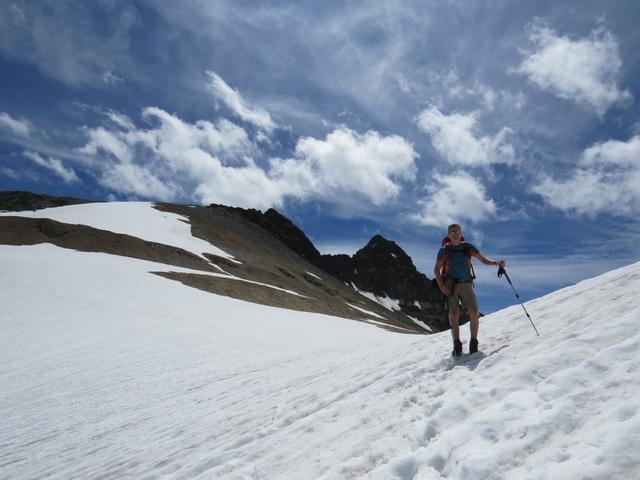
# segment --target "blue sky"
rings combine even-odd
[[[638,259],[640,188],[640,3],[633,1],[352,2],[147,1],[7,1],[0,3],[0,188],[113,200],[142,199],[204,204],[220,203],[265,209],[273,205],[304,229],[323,253],[353,253],[378,232],[396,241],[411,255],[419,269],[431,277],[439,242],[449,222],[461,222],[465,236],[487,256],[506,258],[511,277],[525,300]],[[492,268],[477,266],[481,310],[489,312],[515,302],[511,291]]]

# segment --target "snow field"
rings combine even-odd
[[[134,478],[139,479],[500,479],[637,479],[640,466],[639,308],[634,303],[640,288],[640,264],[634,264],[527,303],[527,308],[542,335],[537,338],[519,304],[481,319],[480,354],[452,360],[450,333],[422,336],[397,334],[356,321],[253,304],[196,290],[148,272],[185,270],[106,254],[75,252],[50,245],[20,246],[0,246],[0,332],[0,479]],[[159,224],[155,241],[175,245],[167,239],[176,219]],[[139,215],[157,215],[147,205]],[[505,295],[512,294],[505,282]]]
[[[48,245],[0,248],[0,258],[10,274],[1,280],[6,308],[2,316],[0,412],[6,426],[0,438],[0,463],[7,478],[394,478],[398,479],[477,478],[634,478],[639,465],[635,451],[639,442],[637,333],[638,312],[619,300],[611,312],[611,291],[639,287],[640,270],[638,264],[527,304],[543,336],[537,339],[519,305],[483,319],[481,355],[456,361],[448,357],[450,340],[447,333],[427,337],[396,334],[348,320],[265,307],[204,293],[147,273],[160,265],[102,254],[73,252]],[[620,313],[618,322],[601,320]],[[37,291],[40,302],[31,301]]]

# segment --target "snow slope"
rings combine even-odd
[[[640,470],[640,338],[635,298],[640,291],[640,264],[630,265],[526,304],[542,336],[536,337],[519,304],[481,319],[481,354],[455,361],[449,357],[449,333],[427,336],[401,335],[355,321],[252,304],[203,292],[149,273],[174,268],[130,258],[61,249],[51,245],[0,246],[0,420],[0,479],[68,479],[72,478],[143,479],[442,479],[638,479]]]
[[[146,202],[98,202],[92,203],[63,206],[32,211],[12,212],[0,212],[1,216],[16,216],[34,218],[47,218],[65,223],[86,225],[95,228],[133,236],[148,241],[167,244],[181,248],[207,260],[201,253],[210,253],[234,261],[233,256],[206,241],[192,236],[187,218],[168,212],[159,211],[153,207],[154,203]]]

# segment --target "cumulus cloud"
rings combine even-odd
[[[595,144],[584,151],[576,168],[568,178],[558,179],[548,176],[544,177],[531,189],[552,206],[566,212],[594,217],[599,214],[635,214],[640,207],[640,136],[634,136],[628,141],[611,140]]]
[[[611,140],[601,143],[597,143],[585,150],[582,156],[582,163],[586,165],[607,165],[607,164],[640,169],[640,136],[636,135],[626,142],[615,140]]]
[[[459,223],[465,221],[477,223],[490,218],[496,215],[497,209],[493,200],[489,198],[482,184],[465,172],[459,172],[452,175],[434,174],[434,181],[426,186],[426,199],[420,202],[421,211],[411,216],[411,218],[421,224],[444,227],[452,223]]]
[[[68,167],[65,167],[60,160],[52,157],[45,158],[35,152],[29,151],[23,152],[23,156],[38,165],[52,172],[66,183],[69,184],[81,181],[80,180],[73,169]]]
[[[177,198],[180,193],[180,188],[172,180],[166,178],[162,179],[151,170],[142,165],[138,165],[130,163],[117,163],[110,166],[103,171],[99,178],[99,183],[105,187],[122,194],[131,195],[164,200],[171,200]]]
[[[101,184],[117,193],[169,200],[194,197],[203,203],[225,203],[245,207],[264,208],[281,206],[287,197],[303,200],[321,200],[336,204],[381,205],[396,197],[401,190],[400,181],[410,179],[415,173],[414,161],[417,156],[411,145],[399,136],[382,136],[376,132],[358,133],[343,127],[336,129],[323,140],[307,137],[298,140],[292,159],[272,159],[263,167],[255,162],[254,155],[259,156],[255,143],[244,129],[225,119],[216,122],[200,121],[189,123],[161,109],[153,107],[144,110],[142,115],[153,127],[139,130],[127,117],[111,112],[108,116],[111,124],[86,130],[87,142],[79,151],[96,159],[88,168],[95,170]]]
[[[507,140],[507,136],[511,133],[511,129],[505,127],[493,137],[489,136],[479,137],[474,132],[478,118],[478,111],[467,114],[455,113],[449,115],[443,114],[437,106],[430,106],[419,114],[417,121],[418,126],[431,137],[431,141],[435,149],[452,165],[477,166],[484,166],[496,163],[512,163],[514,159],[514,147]]]
[[[23,137],[28,137],[31,132],[31,128],[29,122],[25,120],[16,119],[4,112],[0,112],[0,129],[7,131],[15,135]]]
[[[214,72],[206,71],[210,79],[209,87],[217,99],[221,101],[236,115],[243,120],[256,126],[268,132],[273,131],[276,127],[268,112],[263,109],[249,106],[237,90],[232,88],[218,75]]]
[[[629,90],[620,90],[617,85],[616,78],[622,65],[617,44],[611,33],[601,28],[592,31],[589,37],[573,40],[566,36],[560,36],[553,29],[543,26],[537,25],[530,28],[529,39],[537,48],[527,56],[516,71],[528,76],[529,80],[545,90],[549,90],[560,98],[571,100],[592,107],[598,114],[602,114],[613,105],[631,99]]]
[[[128,117],[114,112],[108,112],[109,125],[86,129],[87,143],[77,150],[103,161],[94,163],[92,167],[99,172],[98,177],[101,184],[117,193],[155,198],[170,201],[177,199],[192,191],[200,192],[202,202],[208,200],[206,193],[210,191],[207,184],[225,185],[225,170],[236,164],[253,151],[254,147],[245,130],[223,118],[215,123],[201,120],[191,124],[159,108],[151,107],[143,110],[142,117],[155,126],[145,129],[138,129]],[[239,204],[244,192],[240,190],[233,192],[225,191],[230,196],[219,195],[217,199]]]
[[[271,165],[272,175],[291,187],[291,193],[301,198],[317,198],[332,202],[338,200],[340,196],[354,195],[363,198],[377,206],[384,204],[398,195],[401,187],[397,180],[409,180],[416,174],[414,161],[417,155],[412,146],[401,137],[395,135],[384,137],[378,133],[371,131],[364,134],[359,134],[345,127],[339,127],[322,140],[308,137],[302,138],[298,141],[295,151],[295,158],[284,160],[272,160]]]

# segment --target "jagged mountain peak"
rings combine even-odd
[[[409,265],[415,268],[410,257],[395,241],[389,240],[379,234],[375,234],[370,240],[365,247],[356,252],[355,256],[358,257],[373,255],[380,256],[379,260],[386,259],[390,263],[398,265]]]

